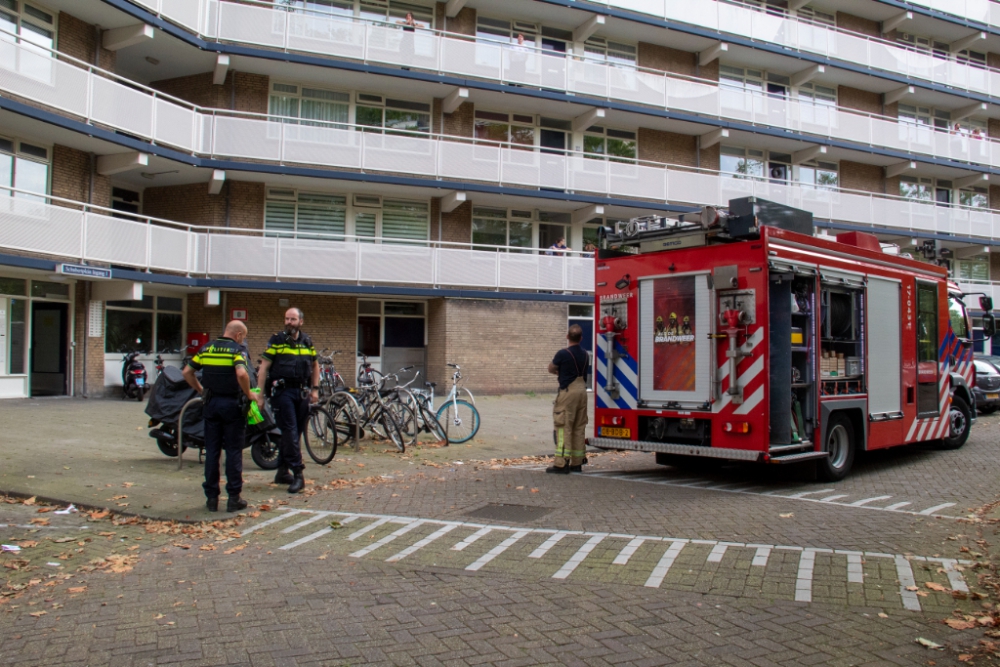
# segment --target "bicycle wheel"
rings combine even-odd
[[[430,434],[438,441],[443,441],[447,446],[448,442],[448,435],[445,429],[433,412],[428,409],[422,404],[419,404],[419,418],[422,423],[422,429]]]
[[[392,414],[397,423],[406,443],[412,446],[416,441],[419,430],[416,415],[413,409],[401,401],[394,400],[387,403],[387,407]]]
[[[438,420],[447,430],[448,442],[452,444],[464,443],[472,439],[478,431],[480,426],[480,415],[475,406],[464,400],[455,400],[444,403],[438,410],[436,415]]]
[[[312,406],[310,413],[307,427],[304,434],[306,448],[310,456],[317,464],[324,465],[330,462],[335,456],[338,444],[338,434],[335,420],[328,410],[319,406]]]
[[[371,422],[373,433],[379,437],[390,440],[393,444],[400,452],[404,452],[406,442],[397,422],[389,410],[380,408]]]
[[[337,430],[339,442],[350,442],[353,449],[358,450],[360,446],[359,440],[361,436],[357,405],[350,396],[346,396],[337,391],[329,400],[327,408],[333,416]]]

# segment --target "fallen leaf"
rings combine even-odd
[[[929,649],[943,650],[943,645],[937,643],[927,639],[920,637],[916,638],[916,642]]]
[[[790,513],[783,513],[779,514],[780,519],[781,518],[790,518],[794,517],[794,513],[792,512],[788,512]]]
[[[64,537],[53,540],[53,542],[58,543],[66,543],[75,541],[76,538],[72,537]]]
[[[128,488],[134,486],[134,483],[130,482],[125,482],[124,484],[123,482],[123,487]]]
[[[880,612],[879,614],[878,612],[878,617],[883,618],[887,618],[889,617],[888,614],[884,613],[885,612]]]
[[[524,488],[524,486],[519,486],[515,487],[515,490],[523,490]]]
[[[260,512],[259,511],[255,511],[253,512],[249,512],[247,516],[251,518],[256,518],[260,516]]]
[[[944,621],[946,625],[956,630],[967,630],[976,627],[976,622],[972,621],[962,620],[954,618],[949,618]]]
[[[159,613],[154,616],[154,620],[158,620],[164,618],[165,616],[165,614]]]
[[[37,511],[37,513],[47,513],[52,511],[52,508],[48,507],[40,507]]]
[[[981,626],[988,627],[994,625],[994,619],[988,616],[984,616],[977,619],[978,624]]]
[[[958,659],[961,662],[972,662],[972,661],[974,657],[972,654],[959,654]]]
[[[79,587],[72,587],[68,589],[68,592],[72,594],[76,594],[85,592],[87,590],[87,586],[81,586]]]
[[[28,614],[31,616],[37,618],[42,617],[40,616],[44,615],[48,613],[45,611],[39,611],[37,612],[33,612]]]
[[[244,543],[224,551],[223,553],[226,555],[229,555],[246,548],[250,543]]]
[[[914,585],[912,586],[908,586],[907,585],[906,590],[911,591],[917,591],[918,589],[918,587]]]
[[[26,541],[21,541],[16,544],[22,548],[32,548],[38,545],[38,541],[28,540]]]
[[[191,548],[191,545],[179,543],[174,543],[172,546],[178,547],[186,550]]]
[[[926,582],[925,585],[928,589],[941,592],[946,592],[950,590],[942,585],[934,582]]]
[[[917,590],[916,595],[920,596],[921,597],[927,597],[930,595],[926,592]]]
[[[89,519],[93,521],[101,520],[110,515],[110,511],[105,509],[106,510],[96,510],[88,513]]]
[[[129,497],[126,495],[114,495],[110,500],[114,501],[126,499]]]
[[[24,506],[25,505],[30,506],[34,505],[36,501],[36,497],[31,497],[23,501]]]
[[[42,526],[46,526],[50,525],[50,520],[46,518],[34,518],[29,521],[29,523],[36,525]]]
[[[210,544],[206,545],[202,545],[200,548],[201,551],[215,551],[216,549],[215,545],[213,544]]]
[[[263,512],[266,512],[271,511],[272,507],[270,505],[266,504],[262,504],[260,505],[259,506],[259,510]]]
[[[539,491],[539,489],[537,488],[533,488],[529,490],[531,491],[529,492],[534,493],[538,493]]]

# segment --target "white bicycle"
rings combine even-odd
[[[436,383],[424,382],[425,389],[409,389],[415,397],[429,411],[436,414],[437,419],[448,435],[447,439],[450,444],[458,444],[468,442],[477,434],[481,424],[480,415],[475,405],[474,395],[466,388],[457,386],[462,377],[459,366],[455,364],[446,364],[455,370],[452,377],[452,387],[440,408],[435,411],[434,404]],[[458,398],[460,391],[464,398]]]

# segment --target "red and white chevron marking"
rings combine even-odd
[[[764,348],[761,344],[764,338],[763,327],[758,327],[749,337],[744,345],[750,347],[750,356],[743,359],[738,367],[738,383],[743,389],[744,403],[735,407],[732,402],[732,396],[728,395],[729,381],[729,359],[724,356],[720,359],[716,378],[720,388],[721,397],[713,406],[713,412],[718,414],[727,413],[739,415],[745,415],[763,401],[765,389],[766,374],[762,372],[764,368]]]

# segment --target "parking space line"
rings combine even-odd
[[[905,506],[911,505],[913,503],[904,501],[905,502],[900,502],[892,504],[884,508],[886,510],[896,510],[901,508]]]
[[[528,530],[519,530],[474,562],[465,568],[468,571],[477,571],[508,549],[512,545],[532,531]]]
[[[949,580],[949,584],[952,590],[968,593],[969,589],[961,573],[956,569],[957,561],[954,559],[941,558],[937,559],[930,559],[941,563]]]
[[[646,587],[659,588],[674,562],[677,557],[686,544],[686,542],[673,541],[651,573],[644,585]]]
[[[572,533],[568,531],[560,531],[552,535],[541,545],[532,552],[528,557],[536,559],[541,558],[561,540]]]
[[[860,553],[846,553],[847,563],[847,573],[848,583],[853,583],[864,584],[864,578],[862,558]]]
[[[812,602],[812,582],[815,562],[816,552],[810,549],[806,549],[801,552],[795,586],[795,601],[808,602]]]
[[[292,532],[324,518],[334,514],[331,512],[322,512],[310,518],[304,520],[289,527],[285,528],[281,531],[282,534],[286,534]]]
[[[559,579],[565,579],[574,571],[600,542],[604,540],[607,534],[594,534],[562,567],[562,568],[555,573],[552,578]]]
[[[757,546],[752,562],[752,566],[766,567],[772,548],[768,546]]]
[[[923,515],[931,515],[940,510],[948,508],[956,505],[956,503],[945,503],[938,505],[932,507],[919,512],[918,514]]]
[[[392,520],[390,517],[384,517],[378,519],[373,523],[359,530],[347,537],[347,541],[353,541],[355,540],[369,531],[377,528]]]
[[[855,507],[860,507],[873,502],[881,500],[890,499],[892,496],[883,495],[864,499],[856,501],[849,503],[850,506]]]
[[[396,554],[386,559],[386,562],[397,562],[426,546],[455,529],[459,527],[459,523],[451,523],[443,526],[436,531]]]
[[[916,588],[916,584],[911,566],[909,560],[904,556],[900,555],[896,555],[894,559],[896,567],[902,601],[904,608],[913,611],[921,611],[920,603],[915,590],[907,590],[910,588]]]
[[[829,496],[819,499],[819,503],[820,502],[828,503],[838,499],[848,497],[847,494],[838,494]]]
[[[277,516],[264,521],[249,528],[242,533],[241,532],[241,537],[245,537],[247,535],[267,526],[283,520],[289,517],[305,512],[305,510],[299,510],[287,510]]]
[[[324,536],[334,531],[332,527],[326,527],[315,532],[291,543],[278,547],[282,550],[289,550]],[[350,516],[341,521],[341,525],[352,522],[358,518],[357,516]],[[319,518],[324,518],[332,515],[334,513],[321,513]],[[297,525],[303,525],[307,522],[302,522]],[[286,530],[281,533],[289,532]]]
[[[636,537],[631,540],[619,553],[614,560],[612,564],[619,565],[626,565],[631,557],[638,549],[641,545],[647,541],[647,538],[641,537]]]
[[[835,489],[824,489],[820,490],[799,492],[785,497],[789,498],[793,498],[795,499],[804,497],[810,495],[814,495],[820,493],[827,493]]]
[[[721,562],[728,548],[728,544],[716,544],[707,557],[707,562],[712,563],[717,563]]]
[[[408,523],[387,536],[360,550],[348,555],[353,558],[359,558],[393,541],[397,538],[423,525],[425,522],[421,520],[418,520]]]
[[[451,547],[452,550],[457,551],[462,551],[479,539],[491,532],[493,528],[488,526],[484,526],[474,533],[468,536],[463,540]]]

